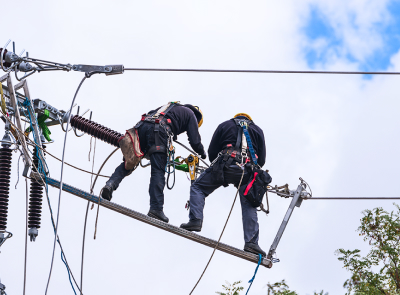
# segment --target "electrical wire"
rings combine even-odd
[[[25,248],[24,267],[24,276],[23,291],[23,295],[25,295],[26,287],[26,278],[27,260],[27,246],[28,228],[28,194],[29,196],[28,187],[28,183],[27,179],[25,179],[26,185],[26,221],[25,225],[26,229],[25,234]]]
[[[352,75],[400,75],[400,72],[381,72],[375,71],[377,72],[359,71],[305,71],[283,70],[235,70],[213,69],[190,69],[168,68],[124,68],[125,71],[150,71],[173,72],[200,72],[223,73],[251,73],[274,74],[329,74]]]
[[[110,154],[105,160],[101,166],[97,174],[93,183],[91,191],[93,191],[93,189],[98,178],[98,176],[102,169],[106,163],[111,157],[119,148],[118,146],[115,150],[110,153]],[[98,204],[96,216],[95,227],[94,235],[94,239],[96,239],[97,229],[98,217],[99,213],[100,201],[101,191],[100,191],[98,200]]]
[[[41,183],[46,184],[46,190],[45,188],[46,198],[47,200],[50,213],[51,220],[53,227],[54,231],[55,230],[55,226],[53,214],[48,193],[47,183],[46,182],[41,175],[42,174],[39,174],[40,180],[41,178]],[[79,287],[70,268],[64,251],[59,237],[57,234],[57,241],[60,247],[62,253],[64,253],[64,257],[65,261],[63,261],[67,269],[70,273],[75,284],[79,291],[80,291]],[[17,131],[17,135],[20,136],[27,138],[29,141],[33,141],[27,137],[9,118],[0,110],[0,113],[2,113],[6,119]],[[38,166],[37,168],[33,161],[29,154],[25,155],[30,159],[30,161],[33,167],[36,171],[40,171]],[[35,146],[39,146],[34,142],[33,142]]]
[[[310,198],[303,198],[306,200],[396,200],[400,199],[400,197],[314,197]]]
[[[86,234],[86,230],[87,220],[90,203],[90,201],[88,201],[85,215],[84,226],[83,237],[82,244],[82,248],[81,267],[81,274],[80,289],[83,290],[83,272],[84,258],[85,238]],[[90,194],[94,193],[93,192],[93,186],[92,188],[93,180],[93,173],[95,156],[96,146],[96,139],[95,137],[94,144],[93,154],[92,163],[92,171],[90,185]],[[93,136],[92,138],[91,136],[90,142],[89,161],[90,159],[90,155],[92,144],[91,145]]]
[[[27,144],[32,146],[36,146],[44,151],[52,157],[61,162],[61,159],[53,155],[46,150],[41,147],[38,145],[27,142]],[[86,173],[90,174],[94,174],[89,171],[82,169],[66,162],[64,162],[65,164],[73,168]],[[111,176],[102,175],[98,175],[101,177],[109,178]],[[29,141],[31,141],[28,137]]]
[[[7,118],[9,122],[16,131],[20,131],[17,133],[24,136],[27,140],[26,144],[29,145],[36,147],[44,151],[49,155],[55,159],[61,162],[62,160],[52,154],[47,150],[44,149],[44,148],[37,144],[33,141],[22,131],[13,123]],[[64,164],[69,166],[73,168],[86,173],[91,174],[91,172],[80,168],[68,163],[69,162],[64,162]],[[111,176],[101,175],[101,174],[98,176],[108,178]],[[2,114],[5,116],[5,115],[1,110],[0,112]]]
[[[58,201],[58,206],[56,223],[55,230],[55,236],[53,246],[52,256],[50,269],[49,274],[48,281],[46,286],[45,295],[47,294],[50,281],[53,267],[54,260],[55,248],[57,237],[59,220],[60,210],[61,197],[63,184],[62,179],[63,179],[63,175],[64,161],[65,155],[66,143],[68,132],[65,133],[63,148],[62,157],[61,167],[60,178],[60,187]],[[81,81],[77,89],[71,104],[70,111],[69,109],[69,114],[71,114],[74,103],[78,93],[83,83],[86,79],[86,75]],[[70,122],[70,116],[68,116],[67,124],[66,126],[66,130],[68,130]]]
[[[189,294],[190,295],[191,295],[199,283],[208,267],[212,259],[219,244],[226,227],[230,217],[236,201],[238,193],[239,193],[239,189],[241,185],[245,171],[243,170],[242,174],[237,190],[236,194],[229,213],[222,231],[216,245],[215,246],[207,264],[204,269],[201,275],[193,288]]]

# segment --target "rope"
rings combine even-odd
[[[212,69],[184,69],[162,68],[124,68],[125,71],[157,71],[168,72],[166,71],[173,72],[202,72],[225,73],[251,73],[274,74],[329,74],[350,75],[400,75],[400,72],[379,72],[357,71],[305,71],[283,70],[234,70]]]
[[[75,295],[77,295],[74,287],[73,286],[71,279],[70,273],[68,270],[68,275],[70,283],[73,289]],[[61,259],[65,265],[65,263],[66,263],[64,259],[64,254],[65,253],[61,252]]]
[[[255,270],[255,272],[253,276],[249,281],[250,284],[246,293],[246,295],[247,295],[251,287],[257,273],[257,272],[262,260],[262,256],[261,254],[257,254],[259,255],[259,259],[258,264]]]
[[[57,238],[60,210],[61,198],[63,182],[63,175],[64,161],[65,155],[66,143],[68,132],[65,133],[63,148],[61,167],[60,178],[60,185],[58,202],[57,219],[56,218],[55,236],[53,246],[52,256],[50,270],[47,284],[46,286],[45,295],[47,294],[52,272],[54,260],[55,247]],[[77,89],[71,104],[71,106],[69,110],[69,114],[71,114],[72,109],[77,95],[83,83],[86,79],[86,75],[81,81]],[[68,130],[70,122],[70,116],[69,116],[67,121],[66,130]]]
[[[85,242],[86,230],[87,220],[90,202],[91,201],[88,201],[85,215],[84,228],[83,234],[82,249],[81,268],[81,276],[80,289],[83,290],[83,274],[84,254]],[[96,139],[95,137],[93,153],[92,166],[92,171],[90,185],[90,192],[92,195],[93,191],[92,185],[93,181],[93,173],[95,156],[96,146]],[[90,140],[90,149],[88,157],[90,162],[90,155],[92,147],[92,138],[94,137],[91,137]]]
[[[222,231],[216,245],[213,250],[211,257],[210,257],[208,262],[201,275],[197,282],[189,294],[190,295],[191,295],[199,283],[208,267],[210,263],[219,244],[228,222],[235,204],[239,190],[240,187],[243,179],[244,174],[244,170],[243,170],[239,184],[237,190],[236,194],[229,213]]]
[[[168,148],[168,154],[167,163],[165,167],[165,172],[167,173],[167,177],[166,184],[168,189],[171,190],[172,190],[175,184],[176,177],[175,174],[176,170],[175,165],[176,164],[175,159],[175,150],[174,146],[172,150],[169,150]],[[169,179],[171,174],[173,174],[173,182],[171,187],[169,184]],[[171,173],[171,166],[173,166],[173,170]],[[172,146],[171,144],[170,146]]]

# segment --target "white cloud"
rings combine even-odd
[[[267,140],[267,165],[275,184],[289,183],[291,188],[297,187],[299,175],[311,184],[315,196],[396,196],[391,185],[397,181],[399,160],[397,81],[395,77],[377,77],[368,81],[356,76],[222,74],[126,72],[122,75],[108,77],[97,75],[85,81],[77,100],[80,106],[94,109],[93,120],[121,132],[132,126],[144,112],[169,100],[192,102],[201,106],[206,118],[200,132],[207,146],[215,127],[222,121],[243,110],[249,113],[264,130]],[[2,22],[8,26],[1,36],[16,39],[18,52],[23,45],[33,57],[63,62],[90,64],[108,64],[121,62],[127,67],[177,67],[261,69],[306,69],[303,53],[304,38],[301,28],[306,19],[310,1],[256,1],[248,3],[227,1],[190,3],[186,1],[106,2],[73,1],[68,2],[46,1],[27,3],[16,1],[13,6],[38,18],[21,18],[15,23],[15,15],[3,15]],[[97,240],[92,240],[95,212],[89,211],[85,263],[84,294],[114,293],[165,294],[187,294],[196,282],[211,253],[210,249],[101,208]],[[252,288],[253,294],[266,294],[265,284],[285,278],[294,289],[303,294],[322,289],[334,294],[343,294],[342,284],[349,274],[343,270],[333,254],[336,248],[363,248],[363,244],[355,232],[363,209],[379,205],[390,209],[390,203],[370,202],[307,201],[295,211],[278,248],[279,263],[270,270],[260,269]],[[372,23],[385,20],[385,2],[330,1],[321,6],[337,30],[344,36],[347,49],[362,59],[367,57],[371,49],[382,45]],[[21,182],[17,190],[11,189],[8,229],[15,234],[1,249],[0,276],[9,294],[22,293],[24,245],[25,189]],[[81,239],[86,202],[63,192],[59,233],[75,276],[79,278]],[[48,210],[44,207],[41,227],[36,243],[29,243],[28,262],[27,295],[44,291],[48,273],[53,235]],[[57,107],[67,109],[83,73],[37,73],[29,79],[31,93]],[[246,282],[252,276],[255,265],[218,252],[194,294],[210,294],[220,289],[225,280]],[[114,194],[114,201],[144,213],[148,210],[148,191],[149,170],[136,170]],[[216,239],[228,214],[235,190],[221,188],[209,197],[206,203],[203,235]],[[187,221],[187,211],[183,208],[188,196],[189,183],[184,175],[178,173],[176,189],[166,192],[165,211],[175,226]],[[271,214],[268,218],[260,215],[260,246],[267,250],[288,207],[288,200],[270,195]],[[89,137],[76,138],[70,133],[67,145],[66,161],[86,169],[92,168],[87,161]],[[240,249],[243,245],[240,209],[237,203],[222,241]],[[66,271],[56,251],[56,261],[49,294],[71,294]],[[90,178],[66,167],[65,182],[88,190]],[[54,126],[52,135],[56,141],[48,150],[60,156],[64,133]],[[99,141],[96,152],[96,170],[113,148]],[[337,57],[329,68],[351,70],[357,66]],[[116,154],[103,172],[109,176],[122,157]],[[52,177],[59,178],[59,163],[48,158]],[[57,191],[50,188],[50,196],[54,209],[57,203]],[[13,160],[12,183],[16,181],[16,155]],[[399,57],[392,58],[394,71],[400,67]],[[351,23],[350,14],[355,14],[356,29]],[[96,194],[104,183],[102,179],[96,188]]]

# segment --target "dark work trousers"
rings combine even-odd
[[[163,210],[164,198],[163,192],[165,185],[165,169],[167,162],[167,157],[166,153],[154,153],[150,156],[151,166],[151,175],[149,188],[150,200],[150,210]],[[146,153],[155,142],[154,135],[154,124],[145,122],[138,129],[139,140],[142,151]],[[123,179],[127,176],[132,173],[133,170],[126,170],[124,162],[122,162],[116,169],[106,184],[110,186],[115,190],[116,190]],[[160,127],[160,140],[163,145],[167,146],[167,133]]]
[[[203,220],[203,211],[205,204],[205,198],[222,185],[223,184],[216,184],[211,172],[213,168],[208,168],[205,172],[204,171],[192,185],[190,191],[190,206],[189,219],[199,219]],[[252,206],[247,200],[246,198],[239,195],[241,204],[244,236],[245,243],[246,242],[258,243],[259,235],[259,227],[257,213],[257,209]],[[228,167],[224,167],[224,184],[233,184],[236,188],[239,184],[243,171],[241,168],[236,165],[231,165]],[[248,181],[249,177],[247,171],[245,171],[242,182],[242,186]]]

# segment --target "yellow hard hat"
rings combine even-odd
[[[199,107],[198,106],[194,106],[190,104],[186,104],[182,106],[184,106],[192,110],[195,115],[198,122],[198,127],[200,127],[202,125],[203,121],[203,114]]]
[[[203,123],[203,114],[199,107],[197,106],[194,107],[200,112],[201,116],[200,122],[199,120],[198,123],[198,127],[202,127],[201,126]]]
[[[235,115],[234,118],[241,116],[245,117],[252,121],[252,120],[251,116],[245,113],[239,113]]]

